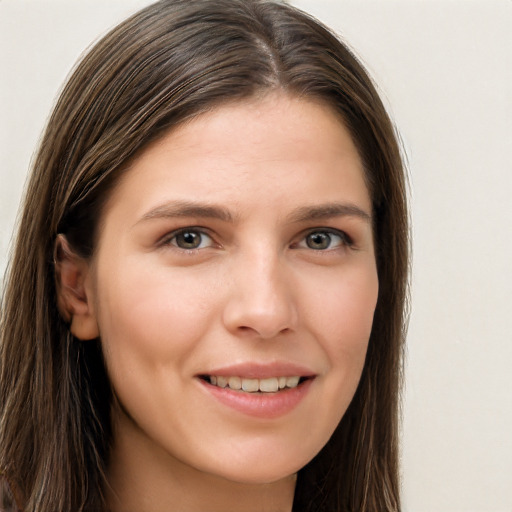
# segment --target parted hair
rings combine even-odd
[[[284,3],[265,0],[162,0],[133,15],[101,39],[75,68],[56,103],[34,161],[5,278],[0,316],[0,468],[16,486],[24,512],[106,512],[107,469],[112,436],[110,411],[113,396],[102,356],[101,340],[83,342],[74,338],[58,311],[53,252],[57,235],[63,233],[76,253],[87,259],[94,254],[103,204],[136,153],[177,125],[216,107],[278,90],[299,98],[319,100],[330,106],[350,133],[359,152],[372,201],[379,293],[365,364],[356,394],[332,437],[316,457],[299,471],[294,502],[295,511],[340,511],[379,512],[400,510],[398,441],[403,342],[405,329],[408,263],[408,224],[405,175],[395,129],[367,72],[346,44],[314,18]]]

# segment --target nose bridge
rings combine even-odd
[[[276,249],[270,244],[263,243],[241,253],[233,270],[231,293],[224,314],[225,323],[229,330],[234,331],[254,334],[262,338],[271,338],[283,332],[293,329],[297,320],[297,311],[286,262]]]

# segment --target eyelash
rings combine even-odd
[[[211,245],[213,245],[213,239],[203,228],[195,227],[187,227],[175,231],[171,233],[162,240],[161,245],[166,246],[170,245],[174,246],[178,250],[183,251],[187,253],[192,253],[199,250],[204,249],[200,247],[194,247],[190,248],[180,247],[176,242],[177,237],[188,234],[199,235],[201,242],[206,236],[212,242]]]
[[[322,252],[334,249],[340,247],[353,247],[354,243],[350,236],[346,232],[335,229],[329,228],[316,228],[306,232],[303,236],[301,240],[296,246],[300,246],[301,242],[307,245],[307,240],[309,236],[316,235],[326,235],[329,242],[332,242],[332,237],[336,237],[340,239],[339,246],[335,247],[329,247],[322,249],[316,249],[312,247],[308,246],[302,248],[307,248],[317,252]]]
[[[316,252],[323,252],[335,249],[339,247],[353,247],[354,243],[350,236],[346,232],[330,228],[313,228],[302,234],[299,242],[291,244],[291,248],[309,249]],[[177,237],[188,234],[200,237],[200,246],[206,236],[210,241],[209,248],[214,244],[213,238],[206,232],[204,228],[194,227],[187,227],[175,231],[171,233],[162,240],[161,245],[166,246],[171,245],[180,250],[190,254],[205,248],[203,247],[181,247],[177,242]],[[326,236],[330,246],[323,248],[314,248],[308,245],[307,239],[313,235],[319,235]],[[333,248],[331,245],[333,236],[339,238],[339,245]]]

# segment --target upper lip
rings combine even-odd
[[[214,368],[200,375],[226,376],[224,377],[237,376],[245,378],[264,379],[273,377],[288,376],[313,377],[317,374],[310,369],[303,365],[287,362],[274,362],[266,364],[249,362],[251,363],[242,363],[219,368]]]

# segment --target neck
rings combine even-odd
[[[290,512],[292,508],[296,478],[295,474],[275,482],[260,484],[234,482],[213,474],[203,472],[175,458],[160,448],[155,448],[132,421],[124,416],[115,427],[115,441],[111,454],[108,473],[110,487],[107,498],[110,512],[205,512],[223,512],[235,510],[239,512]]]

